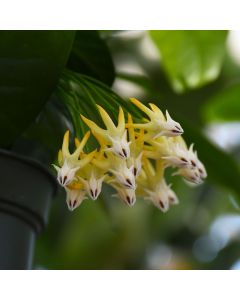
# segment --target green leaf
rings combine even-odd
[[[235,84],[230,86],[225,89],[220,91],[212,97],[206,102],[206,104],[203,109],[203,116],[206,120],[207,121],[239,121],[240,119],[240,86],[239,84]]]
[[[225,50],[225,43],[227,35],[227,31],[199,30],[170,30],[172,31],[163,30],[159,31],[155,30],[150,32],[150,34],[160,53],[161,60],[165,70],[173,87],[176,92],[183,92],[184,90],[198,88],[216,79],[220,73]]]
[[[53,161],[56,158],[57,150],[61,148],[63,136],[67,129],[72,130],[72,124],[70,121],[70,117],[66,109],[60,101],[54,96],[48,101],[44,107],[41,112],[35,120],[24,133],[23,135],[16,140],[10,150],[20,153],[26,154],[30,157],[34,158],[49,166]]]
[[[71,54],[67,65],[71,70],[94,77],[111,86],[114,80],[115,76],[115,72],[113,63],[111,55],[107,45],[96,30],[86,31],[77,31],[76,36]]]
[[[0,146],[9,146],[35,119],[54,90],[63,67],[65,66],[72,44],[74,36],[74,31],[1,31],[0,36],[1,41],[0,52]]]
[[[122,106],[126,112],[129,111],[134,117],[141,117],[141,115],[130,103],[125,101],[115,93],[107,86],[99,81],[93,78],[67,70],[65,70],[62,75],[58,86],[57,95],[62,101],[66,107],[71,117],[75,133],[76,136],[81,139],[85,132],[90,130],[80,118],[80,113],[93,120],[101,126],[104,127],[103,123],[97,108],[96,104],[103,106],[108,112],[113,120],[116,122],[118,114],[119,106]],[[92,138],[86,146],[87,152],[97,147],[96,140]]]

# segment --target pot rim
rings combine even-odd
[[[51,183],[53,187],[53,196],[55,196],[57,192],[57,188],[58,188],[57,182],[55,178],[48,168],[46,167],[36,160],[35,159],[26,157],[23,155],[0,148],[0,155],[10,157],[16,160],[21,161],[24,163],[26,163],[35,167],[41,171],[49,178]]]

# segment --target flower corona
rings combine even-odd
[[[69,150],[69,130],[65,133],[62,147],[58,155],[58,165],[53,165],[57,171],[57,179],[60,185],[65,188],[67,206],[71,212],[75,209],[86,199],[96,200],[100,195],[103,184],[108,184],[116,191],[115,195],[129,206],[133,206],[137,199],[145,199],[164,212],[168,211],[171,206],[179,203],[177,196],[171,188],[171,184],[167,184],[164,174],[166,168],[175,168],[173,175],[182,176],[185,180],[195,184],[201,184],[207,175],[206,169],[193,148],[193,144],[188,148],[182,136],[184,132],[180,124],[172,119],[167,110],[165,116],[155,104],[149,103],[149,108],[135,98],[129,100],[148,117],[135,124],[132,117],[129,113],[126,122],[123,109],[119,107],[118,122],[116,126],[110,116],[101,106],[97,105],[99,113],[106,128],[102,128],[81,114],[81,119],[89,128],[99,144],[99,148],[89,153],[84,153],[84,148],[90,136],[90,131],[85,134],[81,141],[75,138],[75,151],[71,154]]]

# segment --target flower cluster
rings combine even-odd
[[[94,122],[81,115],[82,120],[86,123],[99,144],[99,148],[89,153],[84,153],[84,148],[90,136],[90,131],[86,133],[82,140],[75,139],[75,150],[71,154],[69,150],[69,130],[65,133],[62,147],[58,155],[58,166],[53,165],[57,171],[57,177],[59,184],[65,188],[67,196],[66,200],[68,207],[71,212],[80,205],[84,199],[90,198],[95,201],[101,193],[103,182],[109,185],[116,190],[116,196],[129,206],[133,206],[138,196],[151,202],[163,212],[168,211],[169,207],[178,203],[178,199],[171,186],[166,183],[164,176],[165,169],[169,167],[176,169],[173,175],[180,175],[186,180],[199,185],[207,175],[205,168],[193,148],[193,144],[188,148],[182,137],[183,131],[181,125],[173,120],[167,111],[165,116],[156,105],[149,103],[149,108],[136,99],[130,99],[133,104],[146,114],[143,123],[134,123],[131,115],[129,113],[126,122],[123,110],[119,107],[118,122],[116,126],[108,114],[101,106],[97,106],[105,128],[101,128]]]

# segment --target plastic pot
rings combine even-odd
[[[47,223],[49,211],[52,199],[55,194],[57,186],[55,178],[51,175],[47,169],[37,162],[31,159],[0,149],[0,246],[0,269],[31,269],[35,242],[37,236],[45,227]]]

